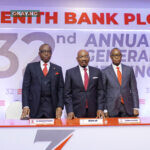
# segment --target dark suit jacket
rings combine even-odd
[[[25,72],[23,81],[22,94],[22,106],[29,106],[30,110],[30,117],[36,117],[39,107],[40,103],[41,85],[41,79],[43,75],[42,68],[41,70],[40,62],[34,62],[36,63],[31,63],[27,65]],[[58,107],[62,107],[63,109],[64,101],[64,96],[63,92],[64,88],[64,82],[63,78],[62,71],[61,67],[56,65],[52,63],[50,63],[50,66],[49,71],[47,75],[51,80],[51,86],[50,90],[53,106],[54,110]]]
[[[126,110],[129,115],[133,115],[133,108],[139,108],[139,99],[138,95],[136,79],[134,73],[133,68],[122,64],[122,85],[120,86],[116,75],[112,66],[112,65],[109,66],[103,70],[102,69],[103,77],[103,81],[105,93],[106,109],[108,110],[109,116],[113,116],[111,117],[118,115],[119,110],[121,103],[121,97],[123,97],[124,103]]]
[[[96,117],[96,111],[99,110],[103,110],[104,102],[104,94],[102,82],[102,75],[100,70],[96,68],[89,66],[89,79],[87,91],[85,91],[84,85],[82,79],[79,67],[78,65],[77,67],[75,67],[66,71],[65,86],[65,104],[67,112],[68,113],[70,112],[74,112],[76,117],[83,117],[85,113],[86,109],[86,100],[88,100],[88,117]]]

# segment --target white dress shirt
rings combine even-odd
[[[82,79],[83,83],[84,86],[84,68],[79,65],[79,67]],[[88,76],[89,76],[89,67],[88,66],[86,67]]]
[[[40,64],[42,70],[43,72],[43,70],[45,66],[44,67],[45,61],[44,63],[41,59]],[[45,63],[47,64],[47,70],[49,71],[50,66],[50,62]]]
[[[117,74],[117,67],[119,67],[119,69],[122,75],[122,65],[120,64],[117,66],[113,64],[112,65],[112,66],[117,77],[118,77]]]

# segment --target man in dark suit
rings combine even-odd
[[[121,64],[122,55],[119,49],[117,48],[113,48],[110,54],[110,56],[112,61],[112,65],[109,66],[102,71],[103,75],[103,81],[105,93],[105,102],[106,102],[105,106],[106,112],[105,111],[106,116],[113,117],[123,117],[138,116],[139,114],[139,109],[138,111],[139,105],[139,99],[138,95],[136,79],[134,73],[133,68],[125,65],[123,64]]]
[[[52,50],[50,46],[48,44],[44,44],[40,46],[39,51],[39,55],[41,59],[41,61],[28,64],[26,68],[23,81],[22,96],[22,103],[23,109],[21,118],[31,117],[32,118],[61,118],[63,106],[64,104],[64,96],[63,92],[64,88],[64,82],[61,67],[49,62],[52,54]]]
[[[102,76],[101,71],[97,68],[89,66],[88,65],[90,59],[89,54],[86,50],[80,50],[78,53],[77,60],[79,64],[79,66],[77,66],[66,71],[65,84],[65,105],[68,119],[72,119],[76,117],[80,118],[83,117],[104,117],[103,109],[104,103],[104,95],[102,81]]]

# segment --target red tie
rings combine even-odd
[[[46,63],[42,65],[44,65],[43,73],[45,77],[46,76],[48,72],[47,68],[47,64]]]
[[[84,68],[84,84],[85,92],[87,90],[89,77],[88,76],[87,72],[87,68]],[[86,99],[86,108],[88,108],[88,101]]]
[[[119,67],[115,67],[117,68],[117,75],[120,86],[122,83],[122,75],[119,69]],[[121,96],[121,103],[124,104],[123,98]]]

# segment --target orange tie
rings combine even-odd
[[[47,68],[47,64],[46,63],[42,65],[44,65],[43,73],[45,77],[46,76],[48,72]]]
[[[119,69],[119,67],[115,67],[117,68],[117,75],[120,86],[122,83],[122,75]],[[121,96],[121,103],[124,104],[123,98]]]

